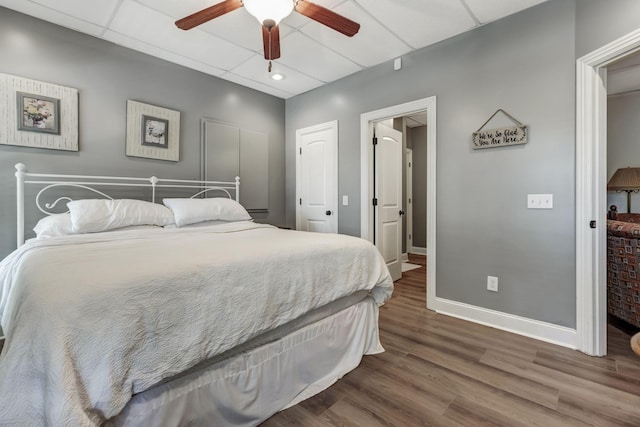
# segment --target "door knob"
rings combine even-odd
[[[332,213],[332,211],[328,210],[324,213],[328,216],[330,216]]]
[[[401,216],[405,215],[405,213],[402,209],[401,211],[400,209],[399,214]]]

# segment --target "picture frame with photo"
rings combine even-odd
[[[126,156],[179,162],[180,144],[180,115],[179,111],[132,100],[127,100],[126,151]]]
[[[146,115],[142,115],[141,136],[141,144],[144,145],[166,149],[168,149],[169,121],[167,119],[163,119]]]
[[[25,131],[47,133],[58,135],[60,134],[60,99],[50,97],[42,95],[22,92],[16,92],[17,106],[18,130]]]
[[[0,146],[5,145],[41,149],[79,152],[79,93],[78,89],[8,74],[0,73]]]

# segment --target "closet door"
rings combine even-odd
[[[268,159],[269,155],[268,136],[265,132],[243,129],[235,125],[223,123],[210,119],[201,119],[201,179],[212,181],[234,181],[236,176],[240,176],[240,202],[249,212],[268,212],[269,177],[268,172]],[[208,196],[219,196],[219,194],[213,193]]]
[[[240,134],[240,128],[211,121],[203,121],[202,126],[202,138],[203,142],[202,149],[202,175],[201,179],[213,181],[234,181],[236,176],[239,176],[240,166],[239,146]],[[241,197],[242,195],[242,180],[241,182]]]
[[[268,177],[268,158],[269,154],[267,133],[240,129],[239,166],[241,181],[240,202],[247,210],[255,212],[268,210],[268,196],[269,192]]]

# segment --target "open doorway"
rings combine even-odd
[[[618,337],[629,343],[632,336],[640,331],[640,276],[636,275],[640,268],[640,258],[636,257],[633,248],[640,244],[640,239],[636,238],[640,230],[640,146],[636,138],[640,132],[640,122],[636,119],[640,108],[640,53],[633,53],[610,64],[607,68],[607,205],[607,257],[606,261],[607,275],[607,343]]]
[[[428,134],[427,133],[427,113],[425,111],[373,122],[374,142],[373,170],[374,194],[373,215],[374,219],[373,242],[379,247],[395,282],[408,272],[426,265],[427,241],[426,222],[427,191],[426,187]]]
[[[576,332],[576,348],[593,356],[603,356],[607,354],[607,229],[606,225],[607,191],[607,67],[640,50],[640,29],[629,34],[604,46],[577,60],[576,113],[576,300],[577,307]]]
[[[377,198],[380,178],[376,177],[374,165],[376,164],[374,145],[373,141],[375,124],[380,122],[389,121],[393,123],[394,119],[409,117],[421,114],[426,115],[426,144],[425,157],[426,171],[424,183],[426,202],[426,213],[423,224],[426,231],[426,261],[427,273],[426,278],[427,308],[433,309],[435,298],[436,285],[435,281],[436,259],[435,229],[436,219],[435,191],[436,187],[435,151],[436,143],[436,97],[432,97],[385,108],[367,113],[361,114],[361,237],[376,243],[376,238],[378,214]],[[402,167],[403,146],[398,157],[398,169]],[[402,246],[398,245],[398,256],[401,260]],[[413,221],[413,228],[415,231],[416,221]],[[405,210],[401,208],[396,211],[400,217],[399,211]],[[385,251],[390,249],[381,248],[381,252]],[[416,157],[414,152],[413,160],[415,163]],[[383,179],[381,182],[390,182]]]
[[[405,134],[406,145],[403,174],[405,179],[404,207],[406,212],[403,253],[426,256],[427,252],[427,232],[426,228],[427,204],[427,197],[426,180],[428,167],[427,163],[428,131],[426,111],[399,118],[403,127]]]

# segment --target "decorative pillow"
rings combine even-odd
[[[186,225],[215,220],[228,221],[237,221],[250,220],[251,217],[241,204],[235,201],[227,198],[210,198],[200,199],[170,198],[168,199],[163,199],[163,203],[172,210],[177,227],[181,227]]]
[[[144,201],[128,199],[111,200],[88,199],[69,202],[67,205],[70,212],[73,233],[84,233],[99,232],[128,226],[145,225],[165,226],[174,222],[173,215],[169,209],[162,205]]]
[[[33,228],[37,238],[49,238],[73,234],[71,218],[69,213],[62,213],[60,214],[55,214],[47,216],[39,220],[35,227]]]

